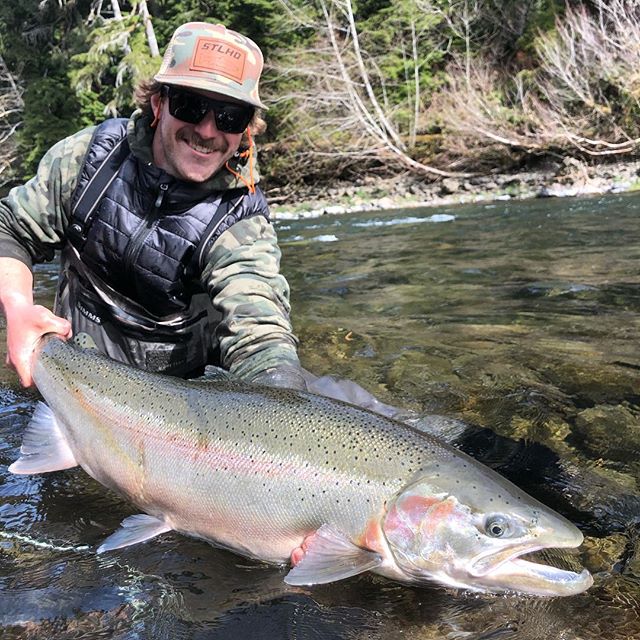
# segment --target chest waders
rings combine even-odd
[[[55,304],[55,313],[68,319],[72,323],[74,338],[82,345],[94,347],[111,358],[147,370],[183,377],[196,377],[201,375],[206,364],[218,364],[218,354],[215,337],[215,328],[221,316],[214,310],[207,294],[203,293],[192,295],[190,306],[183,312],[163,317],[152,317],[147,311],[100,280],[82,264],[74,247],[68,246],[61,255],[61,268]]]
[[[196,377],[202,374],[207,364],[219,365],[219,352],[215,330],[222,316],[214,309],[207,293],[194,291],[184,308],[164,316],[155,315],[139,303],[118,291],[86,265],[81,258],[81,251],[101,200],[130,152],[125,135],[109,152],[79,193],[75,195],[71,223],[67,232],[69,240],[61,256],[61,267],[54,309],[57,314],[71,321],[75,341],[93,347],[113,359],[147,370],[183,377]],[[211,207],[211,219],[198,243],[195,255],[201,259],[216,238],[216,231],[228,217],[233,215],[241,198],[222,198],[217,207]]]

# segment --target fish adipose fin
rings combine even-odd
[[[52,411],[46,404],[39,402],[37,405],[31,420],[25,432],[18,460],[9,466],[9,471],[15,474],[36,474],[72,468],[78,465],[74,455],[69,446],[65,436],[60,428]]]
[[[380,555],[357,546],[344,535],[328,525],[323,525],[303,543],[304,555],[297,565],[285,576],[285,583],[298,586],[305,585],[324,584],[344,579],[370,570],[378,566],[383,562]]]
[[[151,539],[161,534],[172,530],[172,528],[162,520],[153,516],[145,514],[139,514],[130,516],[123,520],[119,529],[105,540],[97,549],[98,554],[108,551],[128,546]]]

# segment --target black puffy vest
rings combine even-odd
[[[127,119],[110,119],[97,127],[83,163],[72,200],[72,217],[68,232],[69,240],[78,251],[84,265],[115,290],[139,304],[156,316],[164,316],[183,310],[189,303],[191,295],[202,290],[199,279],[207,251],[223,231],[239,220],[255,215],[269,216],[266,201],[258,187],[253,195],[245,188],[222,191],[205,190],[200,184],[178,180],[153,165],[143,163],[129,151],[126,137]]]

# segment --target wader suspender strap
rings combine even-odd
[[[96,207],[108,187],[115,178],[120,167],[129,153],[129,147],[126,134],[122,139],[113,147],[85,186],[83,191],[77,199],[71,213],[72,222],[69,227],[68,234],[75,240],[74,244],[79,247],[83,246],[87,238],[87,233]],[[93,138],[89,148],[90,150],[93,143]]]
[[[87,269],[82,262],[76,248],[70,245],[66,251],[65,256],[69,264],[83,278],[90,284],[93,291],[103,305],[108,308],[112,316],[122,325],[135,328],[143,331],[152,332],[161,329],[181,329],[185,323],[185,316],[181,312],[162,318],[154,318],[142,307],[138,303],[123,296]]]
[[[80,250],[87,239],[87,232],[90,227],[95,210],[103,195],[116,176],[119,169],[130,151],[126,134],[111,150],[90,179],[77,199],[71,213],[72,222],[69,227],[67,232],[73,241],[72,244]],[[229,225],[222,226],[228,215],[233,215],[246,194],[246,189],[226,191],[222,196],[220,202],[204,232],[200,242],[194,253],[194,265],[199,272],[203,269],[206,256],[211,246]],[[90,150],[93,143],[93,138],[89,148]]]
[[[199,273],[204,268],[208,251],[217,239],[230,225],[222,226],[228,216],[232,216],[239,206],[246,194],[246,189],[228,191],[224,193],[218,206],[211,220],[207,226],[203,234],[200,242],[194,254],[193,262]]]

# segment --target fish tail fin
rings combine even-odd
[[[58,424],[52,410],[45,404],[41,402],[36,406],[34,414],[25,432],[19,458],[9,466],[9,472],[16,474],[35,474],[71,468],[78,465],[74,455],[70,448],[63,432]]]

